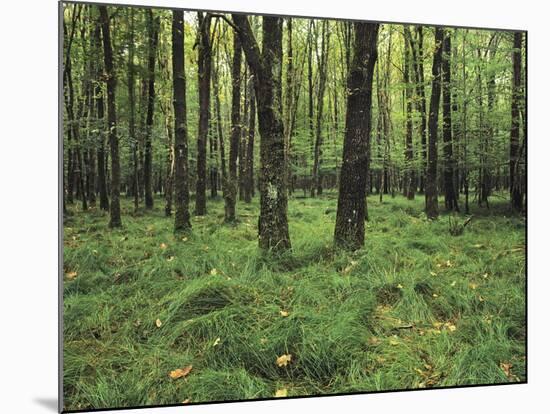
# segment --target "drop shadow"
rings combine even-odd
[[[58,399],[56,398],[44,398],[38,397],[40,398],[34,398],[34,402],[39,405],[53,412],[58,412]]]

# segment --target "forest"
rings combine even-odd
[[[526,382],[526,236],[527,180],[526,33],[512,31],[119,6],[67,2],[62,4],[62,61],[63,161],[63,392],[65,410],[204,402],[518,382]]]

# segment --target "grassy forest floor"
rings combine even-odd
[[[66,409],[75,409],[213,401],[272,397],[277,393],[290,396],[525,381],[525,218],[510,213],[507,203],[499,198],[491,198],[491,210],[472,208],[474,217],[461,236],[450,236],[448,217],[444,214],[435,222],[428,222],[423,212],[423,195],[414,201],[386,196],[382,204],[376,195],[368,198],[370,215],[364,248],[352,254],[334,250],[332,242],[336,210],[336,195],[331,193],[320,199],[290,198],[289,218],[293,252],[278,259],[260,254],[257,247],[258,199],[250,205],[238,203],[239,224],[223,225],[223,199],[209,201],[207,217],[192,217],[193,232],[176,238],[173,233],[173,218],[164,217],[162,199],[157,199],[154,211],[133,215],[131,200],[122,199],[123,229],[108,230],[108,215],[97,208],[84,213],[73,207],[64,228],[64,392]],[[192,369],[184,378],[170,379],[169,372],[192,365]],[[292,355],[286,366],[277,366],[277,357]]]

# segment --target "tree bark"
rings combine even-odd
[[[450,63],[451,53],[451,39],[450,34],[447,30],[444,34],[441,66],[442,74],[442,92],[443,102],[442,106],[443,112],[443,141],[444,145],[443,149],[444,157],[444,177],[445,199],[445,206],[448,211],[459,211],[458,203],[455,191],[454,178],[454,172],[455,168],[454,164],[452,130],[451,103],[451,67]]]
[[[197,143],[197,172],[195,204],[195,214],[201,216],[206,214],[206,188],[207,174],[206,169],[206,151],[210,112],[210,94],[211,72],[211,63],[210,26],[211,18],[210,14],[203,15],[203,13],[197,12],[199,28],[198,39],[198,70],[199,104],[199,121]]]
[[[115,98],[116,92],[116,79],[113,66],[113,59],[110,35],[109,18],[106,6],[99,6],[101,22],[103,46],[104,50],[104,62],[106,75],[108,106],[107,104],[108,131],[111,159],[111,185],[110,221],[109,226],[112,228],[121,227],[122,223],[120,213],[120,168],[117,127]]]
[[[172,55],[173,89],[174,123],[174,130],[175,194],[175,213],[174,232],[185,231],[191,229],[189,209],[189,183],[188,160],[188,136],[186,110],[186,85],[184,59],[184,14],[182,10],[172,10]]]
[[[441,65],[444,33],[442,28],[436,26],[435,33],[435,46],[432,69],[432,89],[430,101],[430,108],[428,124],[429,132],[427,169],[425,187],[425,210],[429,219],[435,219],[439,216],[438,205],[437,165],[438,160],[437,147],[438,123],[439,112],[441,92]]]
[[[361,248],[364,243],[365,194],[368,171],[368,143],[371,134],[372,86],[374,67],[377,57],[377,41],[379,25],[370,23],[354,23],[355,36],[354,45],[354,55],[348,76],[347,87],[347,107],[342,169],[340,178],[337,213],[334,237],[336,245],[353,250]]]
[[[241,115],[240,111],[241,97],[241,73],[242,51],[241,42],[236,31],[233,36],[233,58],[231,71],[232,75],[232,94],[231,117],[231,129],[229,159],[229,176],[225,183],[224,193],[225,207],[225,222],[234,222],[236,218],[235,210],[237,194],[237,165],[241,136]]]
[[[259,246],[263,249],[270,249],[279,252],[290,249],[291,245],[288,229],[287,209],[286,164],[284,142],[284,129],[281,115],[282,111],[281,92],[282,38],[282,18],[263,16],[262,35],[263,41],[261,53],[246,16],[233,14],[232,19],[237,28],[247,61],[254,77],[255,94],[257,99],[259,131],[261,136],[260,151],[260,206],[259,229]]]
[[[513,63],[512,89],[511,106],[511,120],[510,143],[510,157],[509,161],[510,177],[510,196],[512,208],[517,211],[521,211],[523,207],[523,198],[520,186],[520,178],[518,173],[519,155],[520,125],[521,86],[522,70],[521,72],[522,50],[522,32],[515,32],[514,34],[512,59]]]
[[[254,145],[255,135],[256,113],[256,99],[254,93],[254,82],[252,76],[248,82],[248,92],[250,103],[248,125],[248,135],[246,155],[246,172],[247,174],[245,188],[245,202],[250,203],[252,198],[254,195]]]
[[[405,89],[406,124],[405,147],[405,167],[404,190],[405,196],[410,200],[414,199],[415,193],[416,183],[413,165],[413,132],[412,109],[412,97],[410,73],[411,66],[410,62],[411,58],[411,45],[407,43],[407,38],[411,37],[408,26],[404,27],[405,34],[404,51],[404,66],[403,70]]]

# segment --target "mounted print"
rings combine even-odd
[[[527,182],[526,31],[250,14],[64,1],[60,5],[60,176],[62,180],[61,359],[61,408],[65,412],[520,383],[526,383],[526,198]]]

